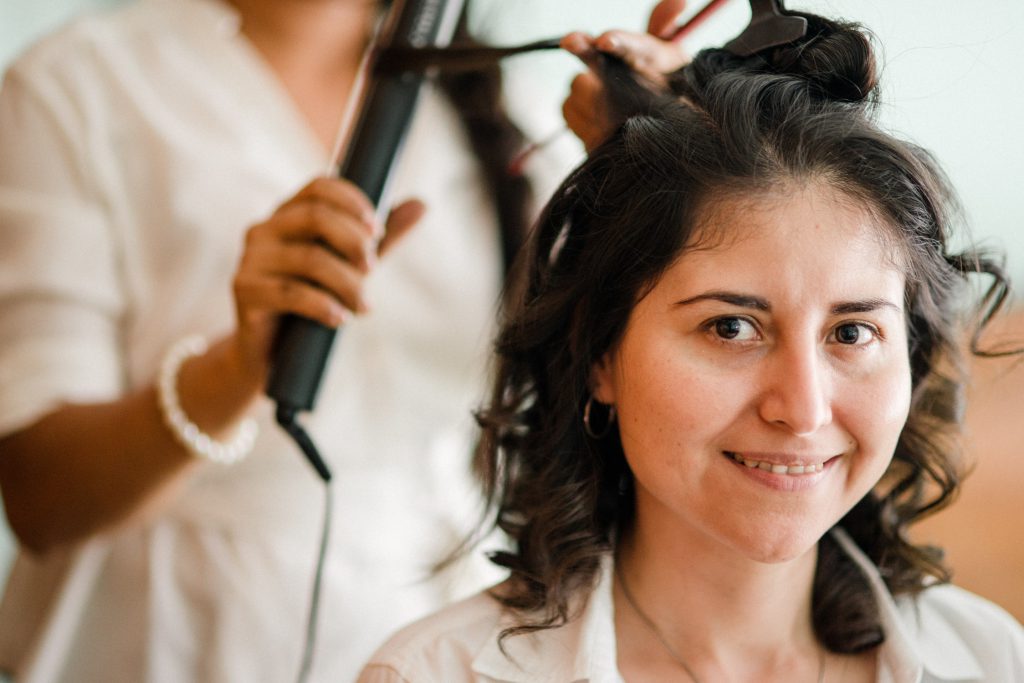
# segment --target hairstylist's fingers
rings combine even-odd
[[[426,205],[418,199],[410,199],[399,204],[392,209],[387,220],[384,236],[378,246],[378,254],[383,255],[388,251],[418,223],[426,211]]]
[[[328,246],[337,254],[364,272],[368,272],[376,260],[376,240],[361,221],[348,212],[341,210],[336,206],[314,200],[307,200],[289,204],[281,208],[267,221],[250,229],[249,242],[252,247],[268,242],[320,242]]]
[[[274,278],[281,277],[306,281],[331,294],[346,308],[358,313],[369,311],[361,292],[366,275],[347,261],[339,258],[323,244],[315,242],[297,242],[286,244],[262,254],[254,253],[254,260],[259,261],[256,270],[265,277]]]
[[[264,381],[269,366],[271,350],[281,314],[290,313],[309,319],[331,328],[336,327],[344,322],[349,315],[344,305],[331,293],[303,279],[278,275],[252,268],[243,268],[236,273],[233,283],[237,325],[234,337],[234,346],[241,367],[246,368],[256,382]]]
[[[602,81],[595,73],[588,71],[577,74],[573,79],[570,85],[570,91],[568,99],[576,103],[579,103],[587,107],[592,107],[597,104],[604,102],[604,86]]]
[[[648,34],[616,30],[611,30],[595,38],[595,46],[603,52],[620,58],[635,71],[653,82],[660,83],[664,81],[665,75],[679,69],[687,63],[688,58],[683,48],[679,45]]]
[[[600,52],[594,47],[594,38],[582,32],[573,32],[563,37],[559,46],[582,60],[589,70],[576,75],[570,85],[570,91],[562,106],[562,113],[568,127],[581,141],[588,152],[598,145],[608,135],[607,105],[603,83],[596,74],[599,69]]]
[[[582,61],[591,69],[596,69],[598,65],[599,52],[594,45],[594,38],[582,32],[572,32],[563,37],[560,42],[560,47],[577,57]]]
[[[652,10],[648,22],[647,33],[666,40],[670,39],[675,31],[678,19],[686,7],[686,0],[661,0]]]
[[[278,212],[297,204],[307,203],[311,201],[325,204],[340,212],[350,214],[371,234],[378,234],[381,229],[376,218],[376,211],[369,199],[361,190],[349,181],[340,178],[320,177],[310,182],[291,198],[279,207]]]
[[[599,77],[589,71],[578,74],[572,81],[569,95],[563,103],[562,112],[568,126],[583,143],[588,153],[610,135],[611,129],[603,85]]]
[[[286,313],[290,313],[315,321],[332,328],[344,322],[348,314],[344,305],[329,293],[310,283],[294,278],[278,276],[252,277],[240,275],[235,280],[234,290],[240,313],[240,326],[245,327],[265,327],[266,322]]]

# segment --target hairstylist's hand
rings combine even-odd
[[[234,341],[242,366],[254,381],[261,385],[268,369],[270,352],[280,314],[290,313],[309,318],[329,327],[337,327],[352,313],[361,314],[369,310],[363,296],[364,282],[379,257],[420,220],[425,210],[423,203],[417,200],[406,201],[392,210],[384,227],[377,222],[372,204],[357,187],[345,180],[324,177],[315,179],[277,209],[269,219],[250,228],[247,234],[244,252],[234,279],[234,293],[238,326]]]
[[[690,60],[680,45],[671,41],[678,17],[685,7],[685,0],[662,0],[653,9],[649,19],[647,34],[616,30],[607,31],[595,38],[579,32],[571,33],[562,39],[561,46],[581,59],[590,69],[576,76],[571,85],[570,93],[563,105],[563,115],[569,127],[582,141],[588,152],[592,150],[611,134],[615,122],[609,120],[603,85],[595,70],[598,53],[606,53],[620,58],[643,77],[655,84],[664,84],[666,75],[681,68]]]

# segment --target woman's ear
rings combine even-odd
[[[611,405],[615,403],[614,360],[612,352],[608,352],[603,355],[600,360],[593,364],[590,375],[590,384],[593,397],[602,404]]]

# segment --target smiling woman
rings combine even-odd
[[[951,253],[949,239],[958,217],[952,190],[928,153],[883,132],[873,121],[877,73],[866,32],[809,14],[806,38],[744,58],[710,49],[668,80],[671,92],[653,94],[612,63],[604,79],[626,119],[556,191],[530,240],[497,344],[498,370],[490,403],[479,417],[485,433],[476,457],[498,526],[512,538],[512,550],[493,556],[512,576],[500,586],[403,630],[381,649],[363,673],[363,681],[843,681],[1009,681],[1024,676],[1024,632],[1003,610],[953,586],[936,550],[908,542],[906,528],[929,511],[947,504],[959,485],[955,439],[961,418],[958,337],[973,314],[986,321],[999,309],[1007,288],[998,266],[979,253]],[[969,275],[988,274],[994,281],[974,310],[959,310]]]
[[[735,237],[727,243],[684,252],[633,309],[621,341],[597,363],[592,392],[597,401],[616,406],[621,444],[636,484],[636,525],[646,538],[632,537],[627,545],[677,546],[673,554],[728,551],[762,562],[788,561],[800,556],[873,487],[888,466],[908,412],[911,391],[903,297],[906,277],[877,236],[883,228],[868,210],[817,180],[802,188],[789,187],[765,197],[741,202],[719,199],[710,217],[715,230]]]

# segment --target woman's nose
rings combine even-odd
[[[759,410],[762,419],[775,425],[786,428],[795,435],[810,435],[832,421],[832,391],[830,374],[814,343],[796,345],[781,345],[766,360]]]

